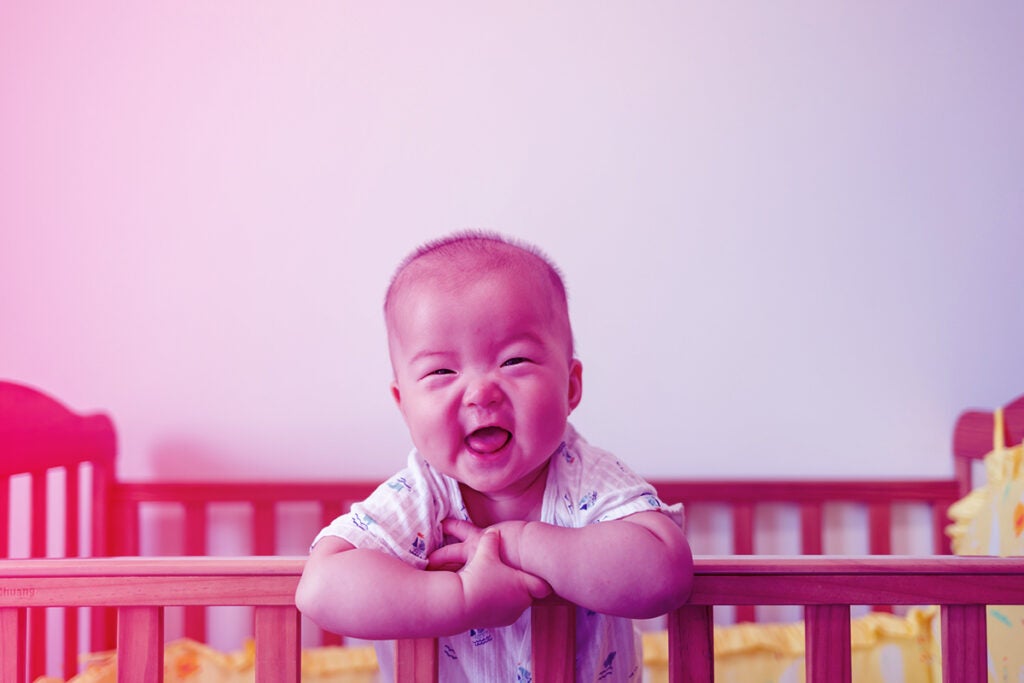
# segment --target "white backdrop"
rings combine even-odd
[[[1024,244],[1024,8],[1014,3],[944,7],[928,3],[669,3],[364,4],[214,3],[74,4],[26,1],[0,3],[0,377],[35,384],[83,411],[106,410],[119,426],[122,477],[383,477],[402,464],[410,442],[391,400],[380,301],[393,266],[415,244],[458,228],[486,227],[537,242],[565,270],[586,389],[574,422],[584,434],[651,476],[906,476],[948,474],[952,421],[967,406],[994,407],[1024,392],[1022,248]]]

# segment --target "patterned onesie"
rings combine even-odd
[[[443,520],[452,517],[469,520],[457,481],[437,472],[413,449],[405,468],[380,486],[372,495],[321,530],[313,544],[325,536],[341,537],[357,547],[381,550],[418,568],[425,568],[429,554],[446,542],[440,527]],[[666,507],[658,498],[654,489],[609,453],[590,445],[569,426],[563,443],[552,457],[542,504],[541,521],[560,526],[577,528],[643,511],[658,510],[671,515],[678,524],[682,522],[681,505]],[[440,680],[446,683],[490,681],[531,682],[530,610],[526,611],[512,626],[493,629],[476,629],[439,640]],[[636,632],[630,620],[577,609],[577,682],[612,682],[641,680],[640,652]],[[382,670],[389,673],[393,660],[392,643],[377,644]]]

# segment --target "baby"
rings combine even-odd
[[[680,525],[682,511],[664,507],[653,488],[610,454],[588,444],[566,421],[582,397],[582,365],[575,357],[565,289],[557,269],[535,248],[491,234],[465,232],[423,246],[400,264],[385,300],[385,319],[394,378],[390,388],[415,444],[405,468],[320,532],[315,540],[295,598],[301,611],[327,630],[370,640],[439,636],[441,681],[510,681],[531,679],[530,603],[553,592],[577,605],[577,681],[640,681],[640,653],[631,619],[661,615],[686,601],[692,580],[692,557]]]

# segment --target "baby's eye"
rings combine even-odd
[[[455,374],[453,370],[445,368],[441,368],[434,370],[427,375],[430,376],[435,376],[448,375]]]
[[[502,367],[509,367],[529,362],[529,359],[522,357],[514,357],[507,360],[502,363]]]

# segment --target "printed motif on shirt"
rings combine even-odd
[[[614,662],[616,655],[616,651],[611,651],[602,663],[602,667],[598,675],[598,680],[602,680],[614,674]]]
[[[404,477],[398,477],[386,483],[389,488],[397,492],[412,491],[412,487]]]
[[[597,491],[590,491],[581,498],[579,502],[579,510],[587,510],[591,508],[597,500]]]
[[[351,516],[352,524],[363,531],[369,531],[370,527],[376,525],[376,521],[368,515],[356,513],[353,512]]]
[[[426,553],[426,544],[424,535],[420,532],[418,532],[415,539],[413,539],[412,545],[409,550],[410,553],[421,559],[425,559]]]
[[[473,646],[478,647],[493,641],[493,635],[489,629],[482,628],[480,629],[471,629],[469,632],[470,638]]]

